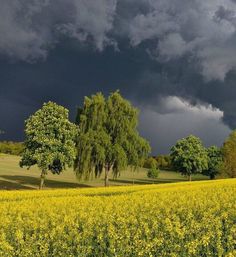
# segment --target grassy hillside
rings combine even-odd
[[[19,157],[15,156],[7,155],[0,155],[0,189],[34,189],[38,188],[40,171],[35,167],[34,167],[29,170],[20,168],[18,164],[19,162]],[[129,170],[123,171],[120,177],[115,180],[111,178],[110,183],[112,185],[130,185],[134,183],[135,185],[152,184],[165,183],[182,181],[186,181],[187,179],[178,173],[169,171],[161,171],[158,180],[148,179],[146,175],[146,170],[140,168],[137,172],[133,172]],[[90,181],[78,181],[72,169],[68,169],[60,175],[54,175],[50,173],[48,174],[46,182],[46,188],[71,188],[84,187],[103,186],[103,175],[101,178]],[[198,175],[192,178],[195,180],[205,180],[209,177]]]
[[[153,256],[174,256],[178,257],[193,256],[236,256],[235,232],[236,228],[235,222],[236,218],[236,179],[226,180],[184,183],[176,183],[157,185],[82,189],[31,191],[22,191],[0,192],[0,256],[20,256],[29,257],[34,256],[38,257],[79,256],[93,257],[138,256],[148,257]]]

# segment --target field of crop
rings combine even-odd
[[[236,256],[236,179],[226,180],[156,185],[119,187],[82,189],[34,191],[1,191],[0,196],[0,256],[41,256],[118,256],[198,256]]]

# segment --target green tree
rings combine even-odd
[[[157,163],[156,159],[152,158],[154,157],[151,157],[147,158],[144,162],[143,167],[147,169],[156,169],[157,167]]]
[[[171,160],[170,156],[168,155],[158,155],[160,156],[156,156],[155,159],[157,162],[157,167],[164,170],[170,170],[172,169]]]
[[[203,172],[204,175],[210,176],[210,179],[215,179],[216,175],[219,174],[221,166],[222,166],[223,158],[221,149],[215,146],[210,146],[212,147],[207,148],[208,162],[208,169]]]
[[[234,130],[229,136],[224,143],[223,148],[222,146],[223,160],[223,170],[226,176],[233,178],[235,178],[236,176],[236,130]]]
[[[41,171],[40,189],[42,189],[47,172],[50,171],[54,174],[60,174],[68,166],[73,166],[76,155],[75,141],[74,141],[77,131],[77,126],[68,120],[68,110],[52,102],[48,102],[43,105],[43,107],[25,121],[25,131],[26,139],[24,143],[25,147],[20,164],[21,167],[25,166],[29,168],[34,165],[37,165]]]
[[[208,158],[206,150],[203,146],[201,140],[198,138],[194,136],[191,135],[187,137],[178,141],[177,141],[176,145],[171,148],[171,160],[173,165],[176,170],[189,177],[189,181],[191,181],[192,174],[201,173],[208,168]]]
[[[105,172],[105,186],[108,186],[109,175],[111,171],[114,177],[117,177],[123,169],[127,168],[129,165],[135,168],[140,165],[143,160],[147,156],[150,151],[150,147],[148,142],[140,136],[137,130],[138,120],[138,111],[126,100],[125,100],[118,91],[111,94],[107,99],[100,93],[97,94],[90,97],[85,97],[83,108],[79,108],[76,120],[78,122],[79,130],[77,141],[78,156],[75,165],[75,170],[78,178],[83,178],[88,179],[94,176],[99,177],[104,170]]]

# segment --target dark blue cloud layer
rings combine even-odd
[[[6,131],[4,139],[23,140],[23,121],[45,101],[52,100],[71,109],[71,119],[74,119],[77,106],[82,104],[83,97],[99,91],[106,93],[118,89],[137,106],[141,108],[142,114],[147,113],[148,120],[141,116],[145,124],[139,125],[143,134],[156,142],[153,147],[157,151],[158,139],[162,149],[166,152],[165,142],[170,135],[155,138],[148,126],[157,126],[160,131],[170,124],[159,115],[172,115],[173,126],[169,133],[174,134],[171,142],[178,136],[183,136],[188,133],[195,132],[205,140],[206,144],[219,143],[229,131],[222,124],[220,118],[231,128],[236,128],[235,100],[236,94],[236,2],[231,0],[204,1],[198,0],[182,0],[178,1],[166,0],[90,0],[86,1],[78,0],[41,0],[37,1],[21,0],[2,0],[0,12],[0,116],[1,122],[0,127]],[[218,118],[216,129],[219,133],[215,133],[219,139],[214,141],[209,130],[216,121],[199,115],[187,115],[188,111],[186,105],[186,115],[179,116],[178,106],[168,106],[164,103],[169,96],[176,96],[194,106],[204,106],[211,109],[214,117],[214,108],[223,112]],[[176,133],[174,126],[181,118],[184,134]],[[198,119],[201,126],[197,131],[192,126]],[[156,124],[159,119],[163,124]],[[186,124],[183,123],[186,116]]]

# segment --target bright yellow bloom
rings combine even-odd
[[[119,257],[128,256],[162,257],[173,256],[236,256],[236,179],[228,180],[171,184],[165,185],[137,186],[83,189],[32,191],[13,191],[0,193],[0,257],[20,256],[24,257],[69,256],[100,256],[115,256]]]

